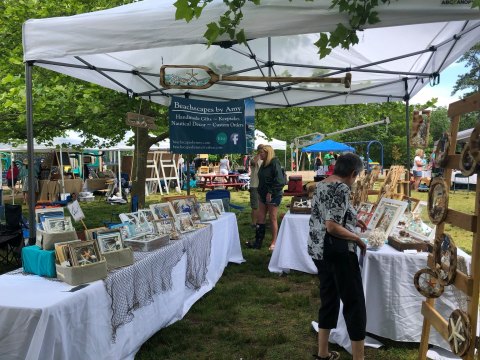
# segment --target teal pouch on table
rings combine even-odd
[[[30,273],[38,275],[52,278],[56,277],[55,258],[55,250],[42,250],[39,246],[33,245],[31,246],[27,246],[22,249],[22,261],[24,272]]]

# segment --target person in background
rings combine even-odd
[[[362,232],[366,229],[365,223],[357,218],[357,213],[350,202],[351,187],[359,173],[363,170],[363,163],[359,156],[350,152],[338,157],[333,174],[317,184],[312,201],[312,209],[309,226],[308,252],[317,268],[318,272],[321,305],[318,314],[318,353],[313,357],[323,360],[334,360],[339,359],[339,352],[328,351],[328,341],[331,329],[336,327],[340,308],[340,299],[343,303],[343,315],[345,319],[347,329],[352,345],[353,360],[364,360],[364,342],[366,331],[366,308],[360,269],[357,254],[357,247],[359,247],[363,256],[366,251],[366,245],[355,231],[355,227],[359,226]]]
[[[323,165],[323,161],[322,161],[320,153],[318,153],[316,158],[315,159],[314,168],[315,172]]]
[[[324,158],[324,164],[327,166],[331,165],[335,158],[334,156],[334,152],[332,151],[331,151],[325,155]]]
[[[12,188],[13,189],[18,180],[20,171],[15,161],[13,161],[8,169],[6,174],[7,186]]]
[[[219,165],[219,173],[223,175],[228,175],[230,170],[230,163],[229,165],[228,155],[226,155],[220,160]]]
[[[273,252],[275,245],[278,232],[278,225],[277,221],[278,207],[281,203],[285,181],[279,159],[275,155],[273,148],[269,145],[265,145],[258,152],[260,158],[263,162],[259,169],[258,174],[259,181],[258,185],[259,205],[257,216],[257,224],[254,244],[249,243],[245,244],[250,248],[260,249],[265,235],[265,223],[267,210],[269,215],[272,234],[272,241],[269,250]]]
[[[423,176],[424,164],[424,151],[421,149],[417,149],[415,153],[414,163],[413,166],[414,186],[414,190],[418,190],[421,180]]]
[[[29,174],[28,165],[28,160],[24,158],[23,162],[23,166],[20,172],[19,176],[22,183],[23,201],[24,204],[27,204],[29,187],[28,184],[28,172]],[[35,175],[34,185],[34,189],[36,196],[38,193],[38,182],[36,178],[36,173]]]
[[[259,181],[258,176],[258,172],[263,162],[260,158],[259,153],[262,148],[263,150],[263,146],[261,143],[257,148],[257,152],[254,157],[251,158],[249,166],[250,170],[250,186],[249,190],[250,194],[251,218],[251,226],[255,228],[257,224],[257,214],[259,205],[258,192],[258,185]]]

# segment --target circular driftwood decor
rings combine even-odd
[[[470,152],[477,162],[480,162],[480,121],[475,127],[471,134],[469,142],[470,150]]]
[[[446,165],[448,157],[448,151],[450,146],[451,140],[450,134],[446,132],[444,132],[439,140],[435,149],[435,162],[439,167],[443,167]]]
[[[470,336],[471,334],[471,326],[470,321],[468,315],[463,311],[458,309],[454,310],[450,316],[448,323],[448,339],[452,352],[456,355],[460,357],[464,356],[468,352],[471,342]]]
[[[427,298],[437,298],[442,295],[444,291],[444,287],[437,277],[437,274],[432,270],[428,268],[425,268],[420,270],[415,274],[414,279],[414,284],[416,288],[421,294]]]
[[[433,224],[438,224],[445,220],[448,210],[448,187],[446,183],[442,177],[438,177],[431,180],[430,187],[428,197],[428,201],[427,205],[429,217]]]
[[[463,149],[461,155],[459,164],[459,168],[463,176],[471,176],[476,171],[478,164],[477,160],[475,159],[471,153],[469,144],[466,144]]]
[[[435,240],[434,249],[434,254],[435,268],[437,276],[440,281],[444,286],[452,284],[455,279],[457,267],[457,249],[451,237],[448,234],[444,233],[437,236]]]

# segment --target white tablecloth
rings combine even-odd
[[[160,329],[182,318],[194,303],[215,286],[228,262],[240,263],[244,262],[241,250],[236,218],[233,213],[227,213],[220,218],[212,222],[213,228],[212,244],[207,276],[208,283],[197,291],[188,289],[185,285],[186,271],[186,256],[174,267],[172,273],[173,287],[171,291],[154,296],[154,302],[135,311],[133,321],[118,328],[116,342],[112,343],[111,315],[111,300],[106,291],[103,281],[95,281],[85,288],[74,293],[66,292],[73,287],[61,282],[50,281],[37,276],[11,275],[0,275],[0,360],[47,359],[93,359],[132,359],[143,343]]]
[[[367,332],[397,341],[412,342],[420,342],[423,320],[421,313],[421,302],[426,299],[416,289],[413,283],[414,274],[419,270],[426,267],[427,253],[407,254],[398,251],[385,244],[379,251],[368,251],[363,261],[362,276],[366,301],[367,313]],[[281,224],[276,244],[269,266],[270,272],[287,272],[291,269],[316,274],[316,267],[307,252],[308,228],[309,215],[292,214],[288,212],[284,217]],[[466,310],[464,298],[449,285],[442,296],[436,300],[436,308],[445,318],[449,317],[451,312],[459,307]],[[330,337],[330,341],[338,344],[349,350],[350,344],[343,317],[340,315],[337,329],[333,330]],[[432,326],[430,333],[430,343],[449,349],[448,345]],[[464,257],[467,268],[470,269],[470,256],[459,249],[458,255]]]

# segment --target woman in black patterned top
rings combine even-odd
[[[328,340],[331,329],[336,327],[341,299],[344,305],[343,313],[352,345],[353,360],[364,360],[364,341],[366,329],[366,309],[360,270],[356,252],[358,246],[364,255],[366,249],[366,245],[355,231],[357,225],[363,232],[366,228],[365,222],[357,219],[357,213],[350,202],[350,188],[363,168],[363,164],[360,158],[352,153],[346,153],[337,159],[334,170],[333,175],[318,183],[313,197],[308,246],[308,251],[317,268],[320,282],[320,293],[321,305],[319,312],[318,354],[314,355],[316,359],[329,360],[339,359],[339,353],[328,351]]]

